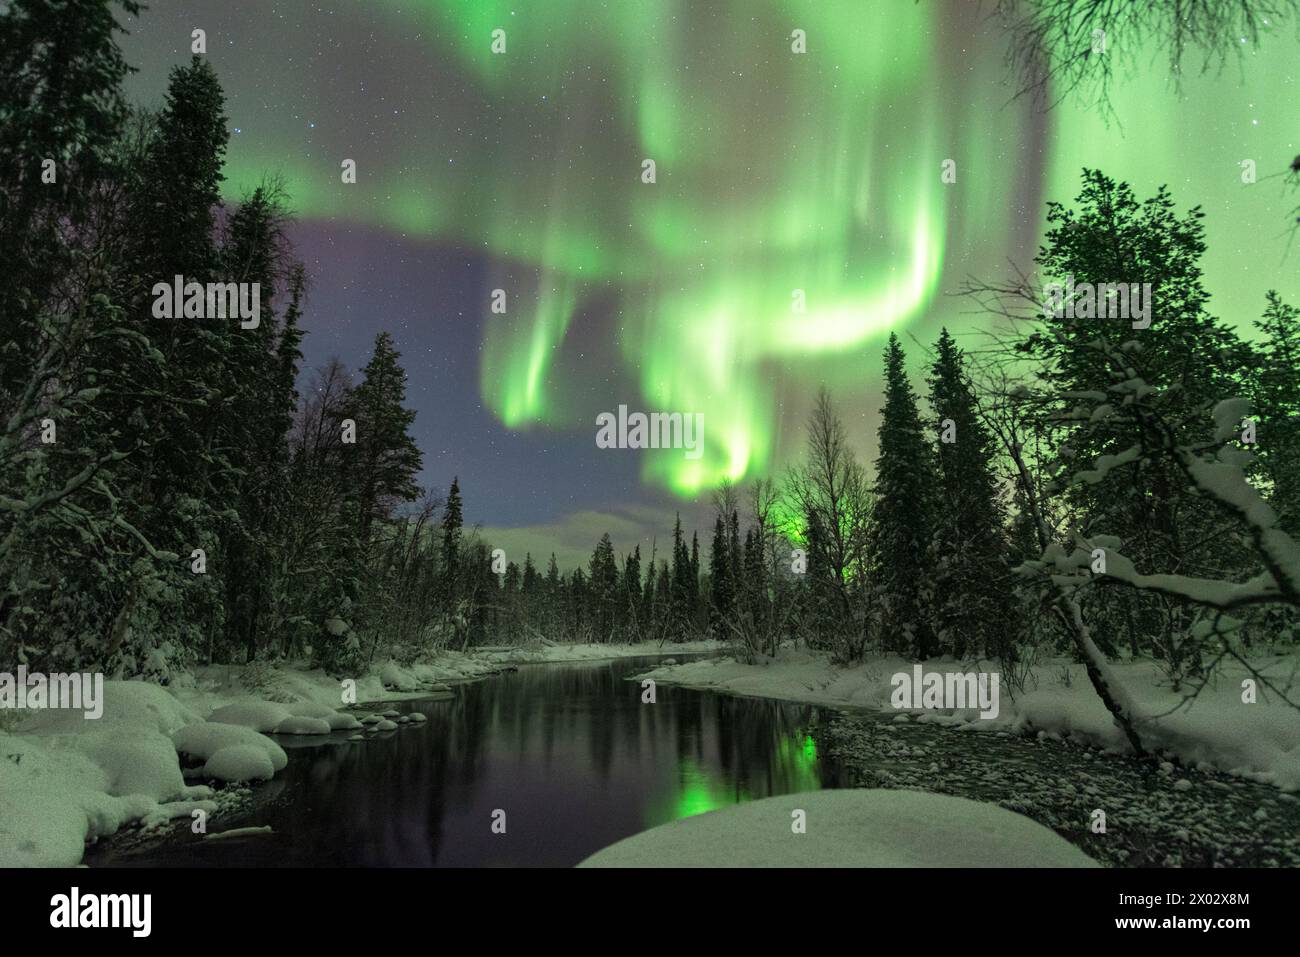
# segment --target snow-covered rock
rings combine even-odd
[[[241,726],[265,733],[274,732],[279,725],[292,716],[288,708],[278,703],[253,699],[246,699],[215,709],[208,717],[209,722]]]
[[[743,803],[663,825],[613,844],[582,862],[581,867],[961,867],[1098,867],[1097,862],[1041,824],[995,805],[949,796],[916,791],[847,789],[805,792]],[[794,833],[797,812],[802,812],[806,832]]]
[[[144,794],[163,802],[184,794],[187,788],[177,760],[177,753],[170,739],[157,731],[147,731],[124,737],[118,735],[99,733],[77,742],[77,747],[108,774],[107,792],[112,795]]]
[[[266,756],[274,771],[282,770],[287,764],[287,756],[282,748],[272,740],[249,728],[237,725],[214,722],[199,722],[180,729],[172,734],[171,738],[177,752],[205,762],[221,750],[232,747],[251,746],[260,749]]]
[[[204,765],[203,772],[207,777],[227,782],[240,782],[260,780],[268,780],[274,775],[275,769],[270,758],[264,749],[250,744],[240,744],[219,749]]]
[[[145,681],[105,681],[103,685],[103,717],[95,720],[85,720],[81,711],[61,709],[35,711],[28,713],[20,728],[23,734],[59,734],[78,733],[111,727],[121,730],[128,727],[150,729],[163,734],[169,734],[176,729],[200,719],[200,715],[184,705],[163,687]]]
[[[275,733],[291,735],[308,735],[329,734],[332,730],[329,722],[319,718],[291,715],[282,721],[275,729]]]
[[[413,672],[400,666],[391,659],[381,667],[380,675],[381,679],[386,687],[405,692],[413,692],[419,690],[421,686],[421,682]]]

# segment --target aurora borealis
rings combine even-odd
[[[269,173],[282,175],[299,218],[294,236],[314,278],[305,348],[308,368],[334,353],[356,369],[377,329],[391,328],[405,357],[429,486],[442,486],[459,473],[479,519],[510,527],[539,527],[623,509],[627,546],[719,482],[777,474],[801,443],[800,426],[819,385],[830,387],[862,456],[872,459],[881,345],[890,329],[928,343],[943,323],[968,336],[982,325],[953,294],[968,275],[995,278],[1033,257],[1047,199],[1071,200],[1082,166],[1099,167],[1144,194],[1167,182],[1180,206],[1203,205],[1207,213],[1206,279],[1219,313],[1245,327],[1259,313],[1267,287],[1300,295],[1296,254],[1284,263],[1288,199],[1274,174],[1297,153],[1295,35],[1282,30],[1220,75],[1188,76],[1176,91],[1158,50],[1127,55],[1124,36],[1108,40],[1120,62],[1113,123],[1069,99],[1048,114],[1013,96],[1004,61],[1005,38],[975,3],[898,0],[424,0],[322,3],[167,0],[129,24],[126,56],[140,68],[136,98],[157,101],[169,65],[188,58],[191,29],[201,27],[229,99],[228,197],[236,199]],[[607,452],[594,447],[595,417],[622,404],[638,409],[705,413],[705,451],[697,460],[667,451]],[[357,160],[357,184],[340,183],[343,159]],[[1242,160],[1256,161],[1261,182],[1242,184]],[[493,289],[506,291],[506,313],[489,311]],[[792,31],[804,31],[807,53],[792,51]],[[641,181],[644,160],[655,161],[655,183]],[[491,52],[496,29],[505,30],[505,53]],[[955,162],[955,182],[942,181],[945,160]]]

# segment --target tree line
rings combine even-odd
[[[13,172],[0,185],[0,324],[0,662],[163,677],[198,662],[305,656],[339,674],[377,658],[534,641],[659,642],[709,637],[731,642],[750,659],[799,643],[853,662],[872,654],[997,660],[1013,684],[1042,654],[1066,652],[1083,660],[1113,711],[1125,709],[1105,664],[1124,654],[1158,659],[1177,683],[1204,683],[1223,659],[1294,641],[1300,570],[1300,326],[1296,307],[1267,292],[1250,340],[1212,313],[1199,264],[1206,248],[1201,210],[1179,211],[1166,188],[1142,200],[1125,184],[1088,170],[1073,205],[1051,203],[1036,275],[972,284],[964,292],[986,312],[985,332],[964,349],[946,329],[926,348],[922,389],[912,383],[902,340],[892,335],[881,358],[884,387],[876,456],[870,467],[858,460],[829,393],[820,392],[806,425],[804,451],[782,476],[717,489],[707,544],[678,521],[663,548],[619,554],[606,534],[582,569],[500,558],[474,527],[466,527],[459,481],[440,497],[417,487],[423,456],[412,438],[401,357],[385,332],[356,374],[335,359],[314,372],[300,395],[301,326],[309,279],[285,238],[288,199],[272,179],[231,205],[221,200],[227,127],[219,79],[200,57],[173,70],[162,109],[150,113],[125,103],[116,11],[138,13],[135,2],[15,0],[0,20],[0,168]],[[157,319],[149,306],[152,285],[179,275],[201,282],[259,282],[264,309],[255,329],[222,318]],[[1151,326],[1141,329],[1075,309],[1068,318],[1045,309],[1041,278],[1151,285]]]

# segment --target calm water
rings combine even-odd
[[[769,701],[745,699],[659,686],[655,705],[641,703],[639,683],[624,680],[659,660],[639,658],[571,664],[526,665],[513,673],[457,686],[455,700],[402,702],[392,708],[425,713],[429,721],[352,743],[342,734],[327,739],[279,738],[289,754],[288,768],[257,789],[246,813],[215,819],[213,830],[270,824],[274,835],[204,842],[190,833],[186,819],[171,838],[144,844],[130,838],[113,839],[86,854],[89,865],[396,866],[573,865],[610,843],[668,821],[735,802],[837,785],[837,772],[818,757],[815,708]],[[493,811],[506,812],[506,834],[491,833]]]

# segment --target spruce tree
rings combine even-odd
[[[934,504],[935,622],[940,648],[958,658],[974,653],[1007,658],[1013,655],[1018,628],[1005,525],[1006,515],[994,467],[994,446],[977,412],[975,395],[965,375],[962,353],[946,329],[941,330],[929,379],[929,400],[939,468],[939,491]]]
[[[729,630],[734,608],[734,586],[731,569],[731,561],[728,549],[725,527],[722,516],[718,515],[715,520],[715,526],[710,558],[711,602],[710,629],[715,639],[724,640],[730,637]]]
[[[658,635],[661,624],[658,617],[655,600],[657,585],[656,579],[657,569],[652,557],[647,566],[640,604],[640,617],[644,633],[649,636]]]
[[[462,503],[458,481],[458,477],[454,477],[448,493],[441,522],[441,569],[440,602],[446,615],[453,616],[457,613],[462,578],[461,555],[462,528],[463,524]]]
[[[623,616],[622,631],[626,641],[639,641],[644,623],[640,617],[641,591],[642,587],[640,566],[641,558],[638,543],[632,553],[626,556],[622,581],[624,596],[622,611]]]
[[[605,533],[597,544],[589,564],[588,584],[590,603],[590,618],[594,631],[593,640],[604,643],[614,638],[618,604],[618,571],[610,534]]]
[[[672,574],[671,581],[671,621],[675,631],[674,640],[679,641],[684,640],[684,631],[689,625],[691,604],[690,600],[691,590],[689,579],[691,574],[690,556],[685,543],[679,512],[674,525]]]
[[[1182,573],[1215,577],[1242,559],[1242,550],[1215,533],[1221,518],[1215,506],[1191,492],[1171,460],[1153,459],[1112,471],[1092,482],[1068,481],[1104,455],[1121,455],[1152,440],[1141,424],[1117,405],[1116,378],[1100,342],[1128,356],[1133,379],[1158,395],[1163,418],[1177,425],[1172,440],[1181,445],[1201,441],[1214,402],[1247,392],[1249,351],[1233,331],[1210,313],[1200,262],[1205,250],[1204,215],[1198,206],[1180,214],[1166,186],[1140,201],[1128,185],[1087,169],[1073,207],[1049,202],[1047,237],[1035,260],[1046,278],[1060,284],[1074,283],[1076,293],[1045,304],[1041,329],[1022,342],[1021,351],[1040,360],[1037,376],[1047,393],[1035,425],[1059,451],[1055,487],[1066,524],[1085,536],[1114,535],[1140,571],[1166,570],[1172,555]],[[1111,637],[1126,631],[1132,648],[1168,657],[1192,625],[1195,613],[1184,601],[1163,596],[1112,593],[1098,596],[1101,626],[1094,631],[1103,649],[1113,647]],[[1102,316],[1100,305],[1123,301],[1101,289],[1105,284],[1123,284],[1129,288],[1130,317]],[[1132,288],[1149,287],[1145,320],[1133,315]],[[1109,396],[1100,412],[1080,411],[1099,394]]]
[[[1275,291],[1268,291],[1264,316],[1254,324],[1264,337],[1262,350],[1258,360],[1253,393],[1252,410],[1258,422],[1258,441],[1252,450],[1258,455],[1270,487],[1269,501],[1278,513],[1280,527],[1294,537],[1300,534],[1300,310],[1284,301]]]
[[[118,44],[118,10],[136,17],[142,6],[134,0],[12,0],[0,16],[0,166],[6,172],[0,194],[0,258],[5,274],[0,286],[0,392],[0,411],[6,421],[11,410],[4,398],[24,381],[41,342],[37,315],[73,264],[74,244],[84,235],[96,183],[119,176],[115,148],[129,113],[120,85],[131,71]],[[54,182],[45,181],[44,159],[55,159]]]
[[[879,590],[882,612],[883,643],[888,649],[926,659],[939,652],[933,628],[932,598],[935,572],[930,544],[934,526],[934,501],[938,485],[933,450],[921,422],[915,396],[906,373],[904,352],[896,336],[891,333],[885,353],[885,400],[879,431],[879,453],[876,463],[875,500],[872,513],[871,548],[873,576]]]
[[[543,637],[554,640],[558,634],[561,617],[562,583],[555,554],[552,552],[548,563],[546,575],[542,585],[542,610],[538,626],[542,629]]]
[[[688,597],[692,627],[698,627],[703,621],[701,604],[700,583],[700,564],[698,532],[693,530],[690,557],[690,564]]]
[[[368,540],[372,523],[377,518],[386,518],[393,504],[413,500],[420,492],[414,480],[422,465],[422,454],[409,431],[415,419],[415,411],[405,408],[406,373],[399,364],[399,356],[387,331],[376,336],[373,355],[362,371],[365,380],[353,392],[353,404],[357,430],[356,453],[354,461],[360,498],[360,536],[364,544]]]

